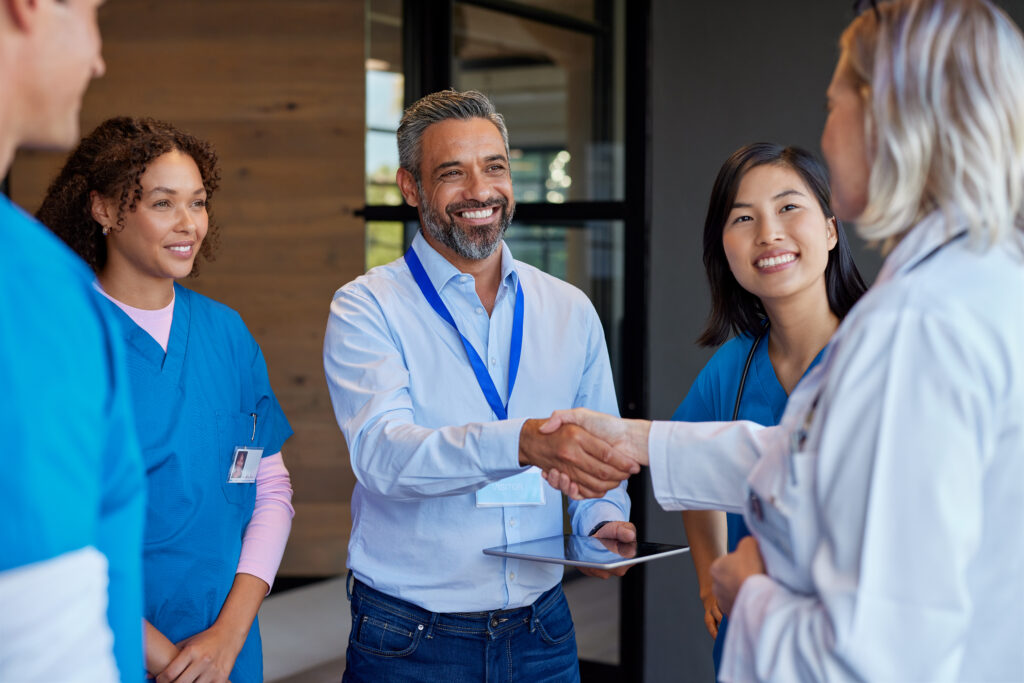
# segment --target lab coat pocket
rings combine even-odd
[[[249,462],[248,458],[259,458],[263,453],[256,450],[248,451],[244,448],[251,446],[255,449],[256,445],[253,441],[253,413],[236,413],[218,412],[217,418],[219,437],[219,460],[218,464],[221,487],[224,496],[229,503],[251,510],[255,501],[255,482],[247,480],[254,477],[242,477],[241,470],[248,472],[254,467],[258,468],[258,463]]]
[[[813,477],[814,454],[806,452],[773,455],[774,464],[760,463],[750,478],[746,514],[747,523],[757,539],[769,574],[793,591],[808,594],[812,589],[807,563],[803,561],[814,535],[814,516],[810,509]]]

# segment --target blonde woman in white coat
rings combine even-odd
[[[1007,16],[986,0],[899,0],[865,11],[842,33],[840,60],[827,93],[830,112],[822,139],[840,219],[856,221],[863,237],[884,244],[888,256],[876,282],[840,325],[822,362],[796,387],[779,427],[760,428],[750,423],[655,423],[619,420],[587,411],[558,412],[548,428],[565,421],[579,423],[650,467],[655,495],[665,509],[723,509],[742,512],[754,535],[712,566],[716,596],[731,620],[719,676],[724,681],[960,681],[1024,680],[1024,291],[1024,37]],[[547,479],[574,494],[574,484],[553,471]]]

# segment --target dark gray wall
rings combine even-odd
[[[736,0],[711,1],[652,0],[651,53],[651,174],[652,220],[649,315],[649,402],[652,418],[668,419],[711,353],[693,344],[708,311],[708,294],[701,261],[701,235],[708,196],[719,165],[740,145],[760,140],[800,145],[820,155],[819,137],[825,117],[824,96],[838,54],[837,39],[851,17],[849,2]],[[645,568],[644,681],[712,681],[711,640],[706,632],[691,560],[685,556],[652,563]],[[685,538],[679,514],[663,512],[650,496],[646,538],[682,543]],[[869,283],[876,274],[881,258],[851,235],[862,272]],[[1000,3],[1020,25],[1024,19],[1024,0]]]

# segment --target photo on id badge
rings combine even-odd
[[[262,448],[256,448],[236,447],[233,454],[231,464],[228,475],[227,483],[251,483],[255,482],[257,473],[262,455]]]

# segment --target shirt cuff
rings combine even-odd
[[[620,508],[615,504],[599,499],[582,502],[573,518],[573,532],[577,535],[588,535],[591,529],[599,523],[605,521],[626,521]]]
[[[671,423],[656,421],[652,421],[649,435],[648,448],[649,465],[653,491],[657,501],[662,508],[667,510],[682,509],[671,505],[674,498],[671,492],[668,449],[669,433],[671,429]]]
[[[480,443],[480,452],[484,454],[491,454],[490,462],[485,463],[489,469],[500,474],[500,479],[529,469],[519,463],[519,440],[520,434],[527,418],[515,418],[486,423],[486,428],[481,430]]]

